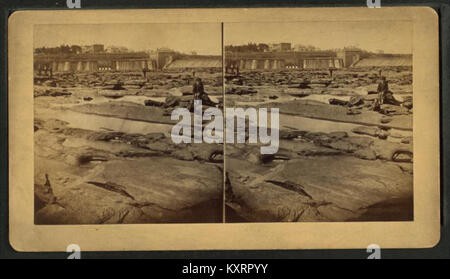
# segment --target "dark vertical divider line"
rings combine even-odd
[[[226,143],[225,114],[225,68],[224,35],[224,24],[225,23],[221,22],[221,36],[222,58],[222,83],[223,105],[222,111],[223,119],[223,127],[222,131],[223,135],[223,185],[222,189],[223,193],[222,200],[222,222],[226,224]]]

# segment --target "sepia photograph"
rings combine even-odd
[[[356,8],[308,8],[72,10],[21,11],[13,13],[8,22],[9,234],[11,245],[16,251],[65,251],[71,247],[80,247],[84,251],[272,250],[307,249],[365,249],[373,244],[385,248],[432,248],[440,239],[440,169],[439,38],[438,17],[432,9],[421,7],[386,7],[382,9]]]
[[[199,223],[222,222],[222,184],[223,157],[221,144],[191,143],[175,144],[170,137],[172,128],[177,121],[171,119],[172,110],[177,107],[192,108],[194,95],[202,95],[204,106],[219,106],[222,102],[222,67],[221,24],[121,24],[73,25],[36,25],[34,29],[34,126],[35,224],[111,224],[134,223]]]
[[[279,110],[278,122],[268,124],[277,126],[279,137],[279,148],[274,154],[261,154],[257,143],[226,144],[227,192],[227,222],[234,222],[409,221],[413,221],[413,118],[412,25],[409,21],[366,22],[338,21],[331,23],[310,21],[306,22],[228,23],[224,25],[226,98],[225,107],[246,107],[247,129],[257,120],[256,111],[261,108],[275,108]],[[258,121],[258,129],[265,124]]]

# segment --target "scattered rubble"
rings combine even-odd
[[[222,173],[219,169],[224,162],[222,145],[197,144],[175,145],[167,132],[139,133],[139,123],[156,126],[175,123],[166,110],[193,99],[192,95],[181,96],[189,87],[192,92],[192,80],[181,74],[151,73],[143,80],[142,74],[124,73],[94,73],[64,74],[54,73],[51,79],[36,79],[35,98],[35,205],[35,224],[82,224],[222,222]],[[208,94],[221,95],[221,85],[216,82],[219,73],[201,74]],[[80,116],[93,115],[94,123],[77,121],[76,116],[67,118],[72,112]],[[96,124],[97,116],[107,117],[111,120],[102,124]],[[131,131],[122,123],[132,119],[140,122],[132,122]]]
[[[225,164],[227,222],[277,222],[398,220],[411,220],[412,212],[413,148],[412,125],[413,102],[412,97],[412,73],[410,69],[396,68],[382,70],[396,99],[401,100],[401,105],[381,104],[376,112],[371,106],[376,98],[377,69],[352,69],[335,70],[332,79],[327,71],[312,70],[296,71],[264,71],[244,72],[239,76],[226,77],[226,106],[276,107],[280,109],[280,147],[278,153],[271,155],[261,155],[259,145],[240,144],[228,145],[216,144],[173,144],[168,132],[174,121],[169,118],[174,107],[187,107],[192,99],[193,78],[190,73],[148,72],[146,79],[139,73],[54,73],[52,78],[35,78],[34,96],[35,100],[35,224],[186,223],[222,222],[223,172]],[[219,108],[223,106],[221,72],[197,72],[202,79],[207,93]],[[329,129],[321,130],[317,127],[287,128],[292,123],[283,123],[292,117],[329,121]],[[94,123],[82,122],[69,114],[94,116]],[[102,118],[107,118],[118,125],[105,125]],[[338,128],[342,123],[354,125],[350,129]],[[148,125],[156,130],[141,132]]]
[[[412,74],[410,68],[395,68],[383,69],[395,98],[401,99],[401,105],[384,104],[373,106],[377,97],[378,69],[345,69],[335,71],[331,79],[327,71],[314,70],[241,72],[241,76],[226,80],[227,106],[244,105],[248,102],[257,102],[256,107],[280,108],[280,144],[278,153],[268,156],[259,156],[258,146],[247,144],[226,144],[227,196],[227,222],[286,222],[331,221],[412,220],[412,199],[413,150],[412,141]],[[328,128],[308,127],[300,128],[286,127],[296,123],[296,117],[301,117],[329,121]],[[252,88],[256,91],[250,97],[238,95],[236,88]],[[333,126],[347,123],[354,127],[341,132]]]

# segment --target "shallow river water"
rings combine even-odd
[[[174,125],[123,119],[98,115],[75,112],[68,108],[74,104],[65,105],[59,105],[60,109],[40,109],[37,115],[41,118],[56,118],[68,122],[70,127],[99,131],[117,131],[127,133],[137,133],[141,134],[154,133],[162,133],[169,135]],[[362,125],[357,124],[341,122],[329,120],[314,119],[305,117],[281,114],[279,116],[280,129],[292,129],[303,130],[313,132],[337,132],[342,131],[346,132],[350,135],[354,135],[351,131],[355,128]],[[144,96],[125,96],[119,99],[113,100],[102,98],[91,101],[91,103],[111,102],[120,101],[127,101],[140,104],[143,104],[145,100],[151,99],[155,101],[163,102],[165,98],[151,98]],[[412,136],[412,131],[406,131],[391,129],[391,134],[395,134],[395,137],[389,137],[388,141],[399,142],[401,137]],[[333,96],[329,95],[310,95],[301,99],[305,99],[325,102]],[[348,96],[340,96],[336,98],[344,100],[350,99]],[[269,112],[268,117],[270,128],[270,121],[271,117]],[[248,106],[250,103],[244,103]],[[67,107],[62,110],[61,107]],[[264,127],[266,125],[259,125]]]

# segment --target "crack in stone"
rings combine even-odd
[[[115,192],[121,194],[121,195],[132,199],[135,200],[135,198],[124,189],[126,187],[110,182],[102,183],[93,181],[89,181],[85,183],[87,183],[104,189],[110,191]]]
[[[298,184],[288,181],[283,182],[272,180],[266,180],[264,181],[278,186],[279,186],[283,188],[297,193],[304,196],[308,197],[309,199],[313,199],[313,197],[307,193],[302,185]]]

